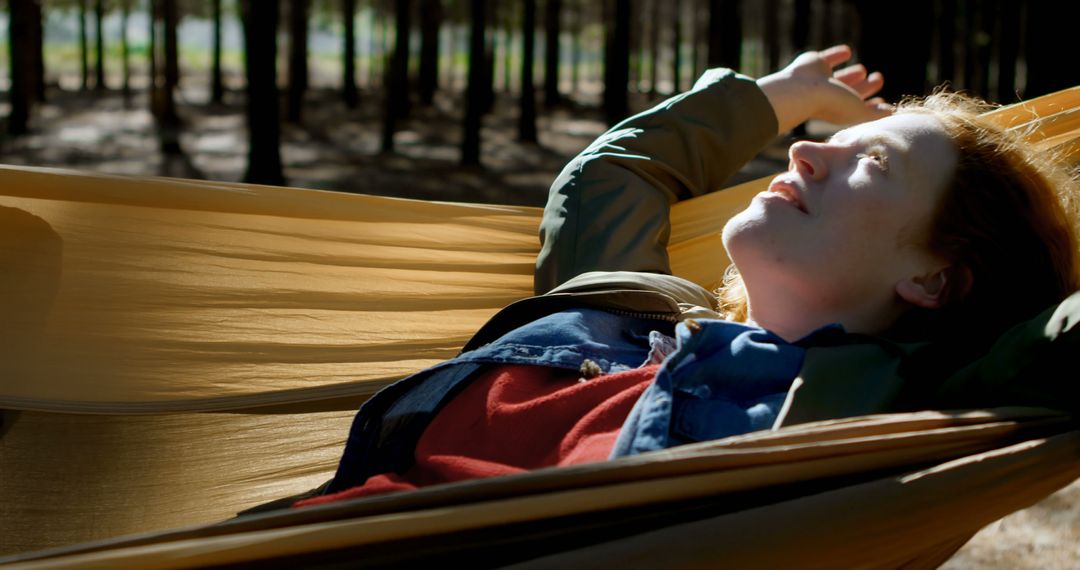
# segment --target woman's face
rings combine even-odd
[[[768,190],[757,195],[746,209],[729,220],[723,231],[724,244],[747,286],[752,320],[774,330],[783,328],[763,321],[793,318],[792,311],[818,322],[805,332],[831,322],[839,322],[852,332],[878,332],[892,323],[901,304],[897,303],[896,288],[899,281],[931,273],[942,265],[919,245],[956,165],[956,152],[943,126],[931,115],[908,112],[845,129],[824,143],[800,142],[791,146],[789,170],[775,177]]]

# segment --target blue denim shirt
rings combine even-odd
[[[442,407],[488,364],[527,364],[577,370],[589,359],[606,374],[641,366],[655,356],[657,335],[676,336],[676,349],[665,358],[657,377],[633,408],[620,433],[612,456],[628,455],[696,441],[714,439],[771,427],[804,358],[804,345],[816,338],[820,331],[793,345],[758,327],[718,320],[700,320],[682,324],[595,309],[577,308],[550,314],[509,332],[493,342],[394,383],[365,402],[355,418],[336,475],[326,492],[336,492],[362,483],[374,474],[406,470],[413,462],[414,448],[426,427]]]
[[[701,319],[679,325],[676,330],[677,344],[675,351],[665,359],[653,382],[638,400],[624,424],[612,452],[612,458],[694,442],[720,438],[771,428],[782,406],[792,382],[802,366],[805,350],[759,327],[719,320]]]

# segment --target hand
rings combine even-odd
[[[816,52],[803,53],[784,69],[759,79],[757,83],[771,103],[779,123],[779,133],[784,133],[810,118],[816,118],[840,125],[845,125],[874,120],[889,115],[894,108],[879,97],[871,97],[882,88],[884,80],[880,72],[868,73],[864,65],[856,64],[833,72],[834,68],[852,57],[851,48],[846,45],[838,45]]]

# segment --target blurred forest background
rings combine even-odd
[[[847,41],[856,49],[856,60],[886,73],[886,98],[923,93],[941,83],[1006,104],[1080,83],[1071,28],[1080,14],[1077,2],[978,0],[911,0],[900,4],[839,0],[5,0],[0,21],[0,162],[80,168],[113,173],[235,180],[432,199],[542,205],[547,186],[565,162],[611,124],[689,86],[706,67],[727,66],[757,77],[780,67],[801,51]],[[765,174],[785,163],[782,142],[743,177]]]

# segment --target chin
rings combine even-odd
[[[753,206],[751,205],[733,216],[727,220],[722,229],[721,236],[724,246],[730,251],[730,247],[729,243],[739,235],[744,229],[748,212]]]
[[[786,230],[783,224],[764,215],[761,207],[753,204],[747,209],[732,217],[725,225],[722,232],[722,242],[732,263],[737,269],[749,291],[751,287],[777,290],[804,289],[817,280],[823,263],[800,263],[800,259],[795,253],[799,248],[796,235]]]

